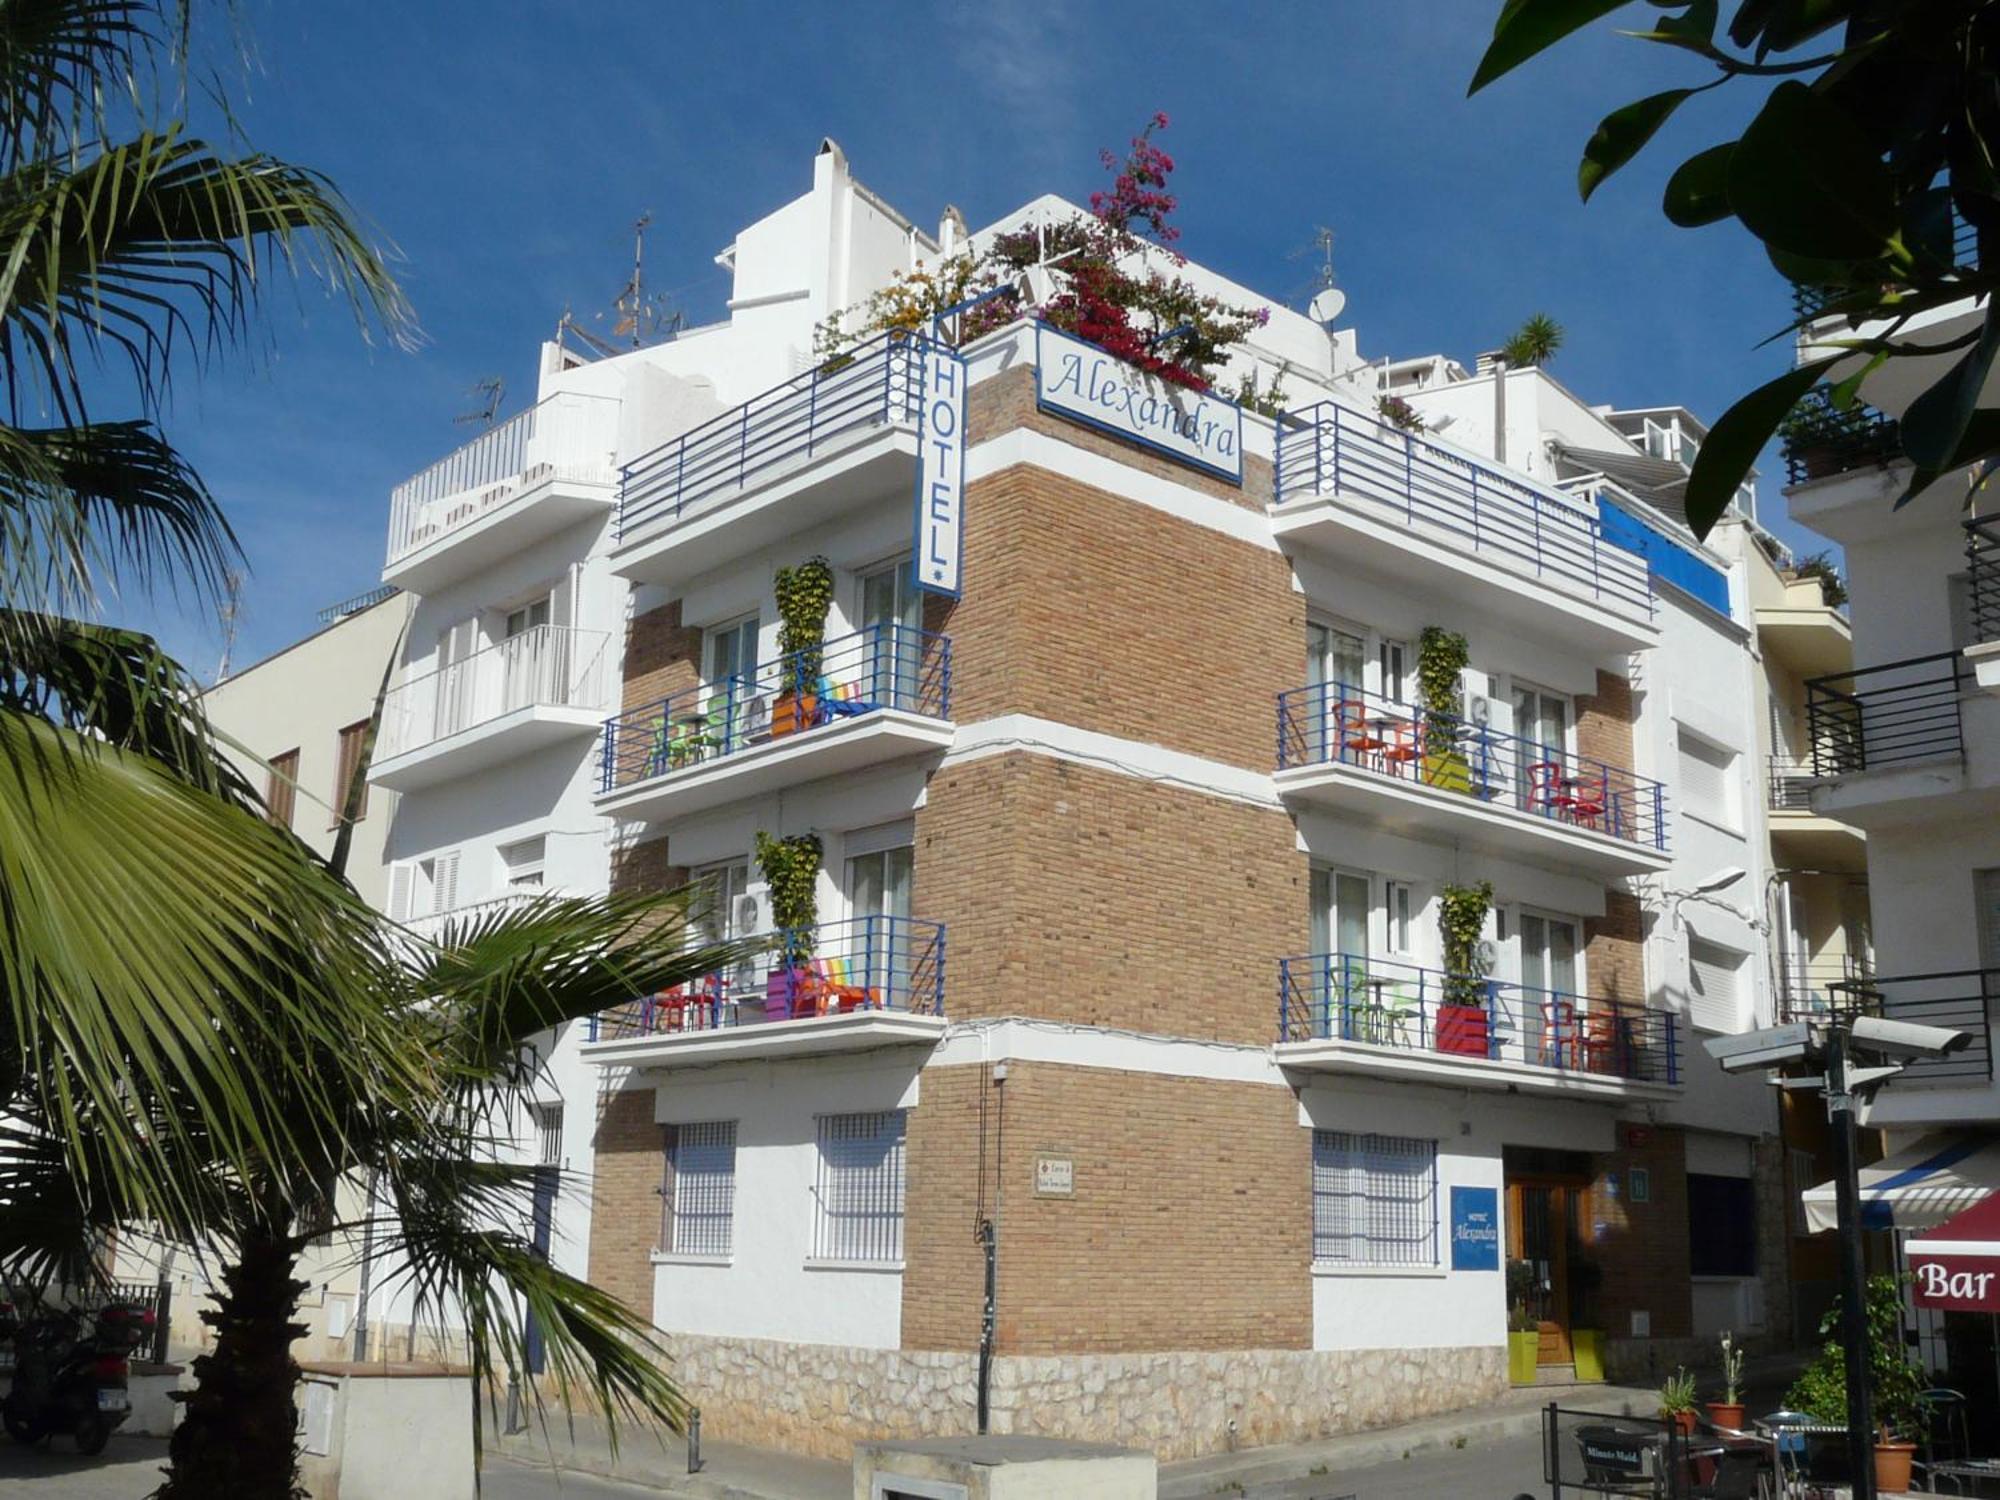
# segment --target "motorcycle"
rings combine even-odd
[[[92,1314],[80,1309],[53,1310],[20,1321],[15,1333],[15,1361],[12,1388],[0,1407],[0,1423],[15,1441],[32,1446],[57,1433],[72,1434],[79,1454],[93,1455],[103,1451],[112,1433],[130,1414],[129,1371],[131,1352],[149,1338],[154,1315],[150,1309],[137,1304],[111,1303]]]

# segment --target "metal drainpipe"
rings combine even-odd
[[[994,1215],[981,1219],[975,1233],[982,1247],[984,1262],[984,1291],[977,1375],[977,1433],[986,1436],[990,1429],[991,1373],[996,1341],[997,1311],[997,1220],[1001,1215],[1004,1202],[1005,1159],[1004,1152],[1004,1086],[1008,1073],[1007,1062],[1002,1060],[991,1067],[992,1083],[996,1096],[996,1181]]]
[[[976,1234],[983,1248],[984,1262],[984,1299],[977,1374],[977,1431],[980,1436],[989,1434],[991,1368],[993,1356],[996,1313],[996,1245],[994,1223],[989,1217],[980,1221]]]
[[[1506,381],[1508,365],[1504,357],[1496,356],[1493,361],[1494,381],[1494,454],[1496,462],[1503,465],[1507,463],[1506,418]]]

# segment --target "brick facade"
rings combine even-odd
[[[1633,726],[1635,721],[1633,697],[1629,676],[1600,669],[1596,673],[1596,689],[1593,694],[1578,696],[1575,701],[1578,752],[1583,757],[1628,770],[1634,766]]]
[[[1009,753],[948,766],[933,777],[916,820],[914,909],[948,925],[950,1013],[954,1018],[1021,1015],[1162,1034],[1264,1046],[1276,1035],[1276,959],[1302,950],[1308,934],[1307,864],[1286,814],[1040,755]]]
[[[700,685],[702,629],[681,624],[682,602],[677,600],[634,617],[628,624],[625,652],[622,710],[628,713],[655,703],[668,696]]]
[[[1688,1337],[1692,1332],[1691,1315],[1685,1133],[1678,1129],[1620,1120],[1614,1149],[1595,1157],[1595,1177],[1580,1213],[1580,1225],[1603,1228],[1587,1246],[1604,1273],[1597,1297],[1598,1313],[1608,1334],[1626,1337],[1634,1310],[1648,1314],[1652,1339]],[[1649,1185],[1648,1202],[1636,1203],[1631,1200],[1631,1172],[1636,1168],[1646,1171]]]
[[[592,1283],[618,1297],[631,1308],[650,1316],[655,1298],[650,1254],[656,1247],[660,1217],[659,1189],[663,1171],[663,1137],[655,1118],[655,1091],[644,1088],[602,1094],[592,1142],[594,1167],[590,1193],[590,1233],[587,1277]]]
[[[1644,969],[1643,912],[1636,895],[1617,889],[1606,891],[1604,915],[1584,919],[1585,969],[1589,994],[1632,1004],[1643,1004],[1648,996]]]
[[[1271,768],[1276,697],[1305,680],[1305,609],[1282,556],[1030,465],[1018,465],[973,483],[965,507],[965,574],[976,581],[963,598],[925,623],[952,636],[954,718],[976,723],[1003,714],[1026,714],[1263,773]]]

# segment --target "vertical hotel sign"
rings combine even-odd
[[[960,597],[967,402],[967,374],[965,362],[951,347],[933,339],[918,343],[921,381],[914,553],[918,586],[924,591],[954,599]]]

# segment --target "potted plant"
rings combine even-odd
[[[1579,1382],[1595,1382],[1604,1380],[1602,1329],[1596,1313],[1596,1294],[1603,1281],[1603,1267],[1592,1257],[1572,1248],[1568,1271],[1572,1331],[1570,1336],[1575,1376]]]
[[[1743,1430],[1747,1410],[1740,1400],[1742,1375],[1745,1353],[1734,1341],[1732,1333],[1725,1330],[1720,1337],[1721,1366],[1725,1388],[1723,1400],[1707,1402],[1710,1419],[1716,1426],[1736,1431]]]
[[[766,1019],[789,1019],[794,1012],[797,995],[809,982],[817,916],[817,883],[823,852],[819,838],[810,834],[773,838],[760,830],[756,837],[757,860],[766,883],[773,922],[779,937],[779,955],[766,982]]]
[[[1901,1335],[1901,1295],[1899,1278],[1884,1273],[1869,1279],[1866,1296],[1870,1380],[1874,1415],[1881,1429],[1873,1451],[1877,1491],[1895,1492],[1909,1489],[1916,1444],[1908,1439],[1920,1430],[1923,1413],[1919,1395],[1928,1382],[1924,1370],[1907,1357]],[[1785,1395],[1784,1405],[1835,1425],[1847,1422],[1845,1346],[1839,1341],[1841,1309],[1837,1300],[1820,1324],[1824,1342],[1819,1353]]]
[[[1384,394],[1377,397],[1376,407],[1378,415],[1389,424],[1406,433],[1421,434],[1427,430],[1427,424],[1414,406],[1402,397],[1392,394]]]
[[[779,567],[774,578],[774,590],[780,622],[779,645],[781,660],[780,689],[771,714],[771,732],[773,739],[809,728],[818,722],[817,692],[822,670],[825,625],[832,601],[833,572],[826,558],[817,555],[795,566]]]
[[[1490,1020],[1487,1007],[1487,980],[1480,959],[1480,941],[1493,893],[1490,881],[1472,887],[1448,885],[1440,891],[1439,924],[1446,972],[1436,1018],[1436,1046],[1439,1051],[1478,1057],[1490,1056]]]
[[[1528,1300],[1534,1285],[1533,1263],[1524,1259],[1511,1259],[1507,1262],[1506,1280],[1509,1303],[1508,1324],[1508,1363],[1510,1383],[1516,1385],[1533,1385],[1537,1383],[1539,1359],[1540,1333],[1538,1322],[1530,1310]]]
[[[1462,703],[1462,677],[1469,660],[1469,647],[1465,635],[1428,625],[1420,634],[1417,661],[1417,677],[1423,712],[1423,773],[1425,784],[1470,795],[1472,791],[1471,765],[1461,746],[1463,730]]]
[[[1661,1418],[1672,1423],[1683,1436],[1692,1435],[1696,1424],[1696,1380],[1682,1366],[1660,1386],[1658,1394],[1658,1410]]]

